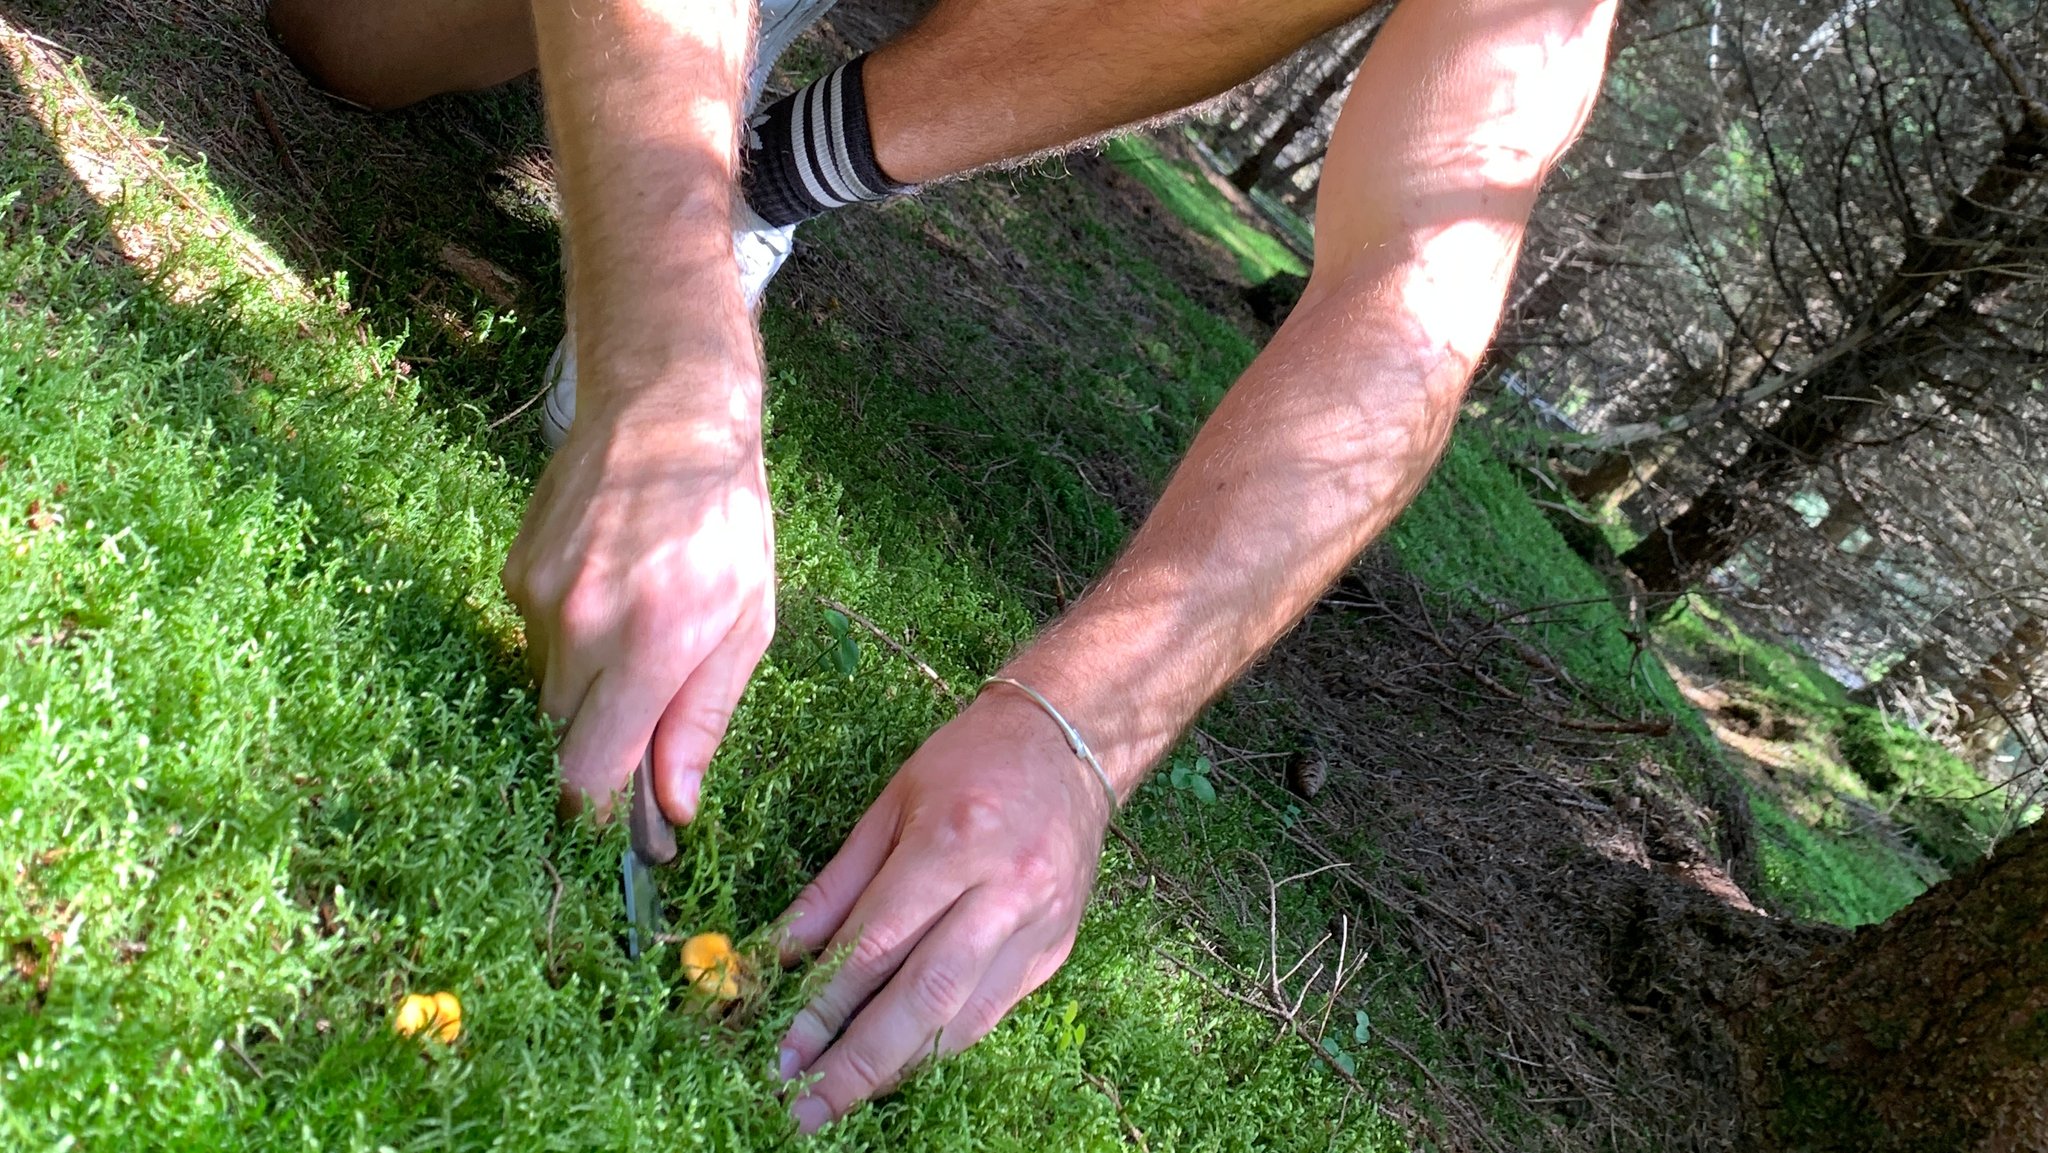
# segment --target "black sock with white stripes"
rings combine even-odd
[[[788,226],[855,202],[877,201],[912,189],[885,176],[876,158],[868,120],[862,75],[866,57],[861,56],[762,112],[751,121],[744,181],[745,198],[754,211],[770,225]]]

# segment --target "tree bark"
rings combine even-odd
[[[1729,1018],[1740,1056],[1748,1149],[1836,1153],[2019,1153],[2048,1149],[2048,822],[2017,833],[1964,874],[1942,883],[1888,921],[1818,953],[1794,971],[1764,978],[1755,996]]]
[[[1847,434],[1869,416],[1878,400],[1890,392],[1910,386],[1918,379],[1907,361],[1887,358],[1904,342],[1892,340],[1846,360],[1796,394],[1781,416],[1755,434],[1749,447],[1678,515],[1640,540],[1620,558],[1653,594],[1676,596],[1732,557],[1766,519],[1780,491],[1836,449]]]
[[[1323,108],[1348,85],[1375,37],[1368,32],[1341,54],[1330,70],[1307,95],[1292,107],[1276,132],[1269,136],[1256,153],[1242,161],[1227,175],[1229,183],[1248,194],[1264,177],[1281,154],[1300,134],[1314,125]]]

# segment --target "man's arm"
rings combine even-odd
[[[658,799],[672,820],[691,819],[703,773],[773,628],[771,523],[760,446],[761,366],[753,328],[738,282],[732,239],[739,124],[755,5],[748,0],[534,0],[533,17],[565,214],[570,310],[580,368],[576,424],[537,489],[505,569],[505,585],[528,623],[528,653],[547,714],[570,723],[561,747],[565,801],[608,803],[654,740]]]
[[[1300,617],[1336,576],[1415,496],[1444,450],[1471,373],[1492,339],[1536,194],[1554,162],[1576,137],[1598,91],[1613,0],[1408,0],[1393,13],[1361,70],[1330,145],[1321,178],[1315,274],[1288,322],[1206,423],[1158,504],[1121,559],[1089,595],[1005,671],[1048,695],[1099,746],[1119,788],[1132,789],[1204,706]]]
[[[1369,53],[1332,142],[1320,194],[1317,270],[1299,308],[1207,423],[1154,511],[1115,567],[1065,616],[1003,671],[1047,695],[1100,754],[1120,794],[1127,796],[1206,704],[1282,633],[1418,491],[1445,446],[1466,384],[1495,327],[1525,223],[1547,171],[1577,134],[1598,90],[1614,0],[1404,0]],[[930,739],[893,779],[835,859],[792,906],[791,953],[850,945],[851,954],[785,1040],[784,1072],[818,1076],[794,1110],[807,1129],[889,1085],[912,1060],[969,1046],[1065,960],[1091,883],[1109,806],[1043,713],[1016,691],[998,686]]]

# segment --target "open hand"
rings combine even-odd
[[[573,813],[588,798],[604,815],[653,740],[657,799],[672,823],[688,823],[696,813],[703,775],[774,629],[772,518],[760,446],[757,410],[708,421],[659,388],[648,388],[614,411],[586,407],[539,483],[503,572],[504,588],[527,622],[528,655],[545,714],[570,724],[560,747],[564,807]],[[759,397],[758,383],[741,380],[730,389],[733,397]],[[701,402],[707,381],[697,380],[691,395]],[[748,366],[727,367],[724,376],[750,371]]]
[[[797,1017],[781,1048],[782,1077],[818,1076],[791,1108],[802,1130],[810,1132],[895,1083],[923,1057],[961,1052],[989,1032],[1012,1007],[1052,975],[1067,957],[1096,874],[1111,807],[1099,783],[1069,749],[1048,717],[1023,697],[999,691],[982,698],[934,735],[903,765],[833,859],[793,903],[784,960],[848,945],[851,951],[827,985]]]

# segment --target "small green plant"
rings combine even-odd
[[[1214,804],[1217,799],[1217,793],[1211,778],[1212,764],[1206,756],[1188,757],[1184,754],[1176,756],[1170,770],[1169,781],[1174,789],[1191,794],[1198,801],[1204,804]]]
[[[860,663],[861,653],[858,641],[852,634],[852,624],[846,614],[836,609],[826,608],[824,616],[831,641],[818,657],[819,662],[829,659],[842,676],[850,680],[856,675]]]
[[[1346,1045],[1333,1034],[1327,1034],[1320,1040],[1319,1047],[1327,1056],[1332,1064],[1348,1076],[1356,1077],[1358,1069],[1357,1055],[1363,1051],[1370,1041],[1372,1033],[1370,1018],[1365,1009],[1355,1010],[1350,1045]]]
[[[1047,1033],[1053,1039],[1056,1050],[1063,1054],[1078,1051],[1085,1041],[1087,1034],[1087,1026],[1078,1020],[1080,1009],[1078,1001],[1070,1000],[1065,1003],[1059,1016],[1047,1022]]]

